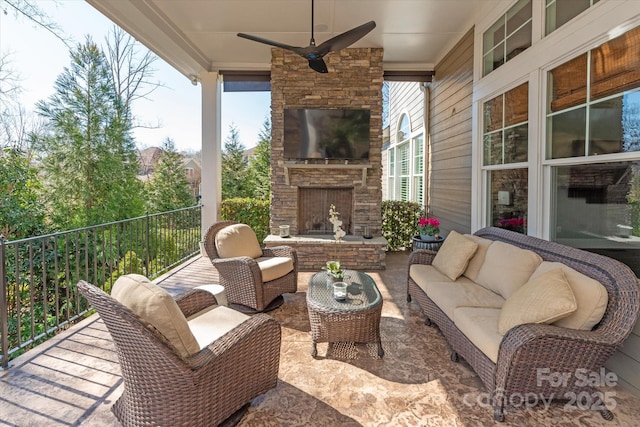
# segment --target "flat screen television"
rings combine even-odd
[[[284,158],[289,159],[368,159],[370,143],[370,110],[364,109],[284,109]]]

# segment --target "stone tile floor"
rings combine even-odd
[[[319,343],[319,356],[315,359],[310,356],[311,343],[305,299],[306,285],[312,273],[299,273],[299,292],[285,296],[284,305],[270,313],[282,323],[283,336],[278,387],[255,399],[238,426],[484,426],[490,425],[521,426],[640,426],[640,399],[618,386],[607,389],[615,403],[613,422],[605,422],[598,413],[554,402],[546,411],[544,406],[526,409],[507,408],[505,424],[494,423],[491,409],[486,406],[485,392],[478,378],[464,362],[456,364],[449,360],[449,347],[437,328],[425,326],[418,305],[405,302],[407,253],[389,253],[386,271],[371,272],[384,298],[381,331],[385,357],[377,358],[375,346],[342,344],[331,346]],[[7,371],[0,371],[0,426],[120,426],[109,408],[123,391],[119,367],[110,337],[99,317],[94,315],[15,360]],[[216,273],[207,259],[196,258],[156,281],[173,293],[204,283],[216,283]]]

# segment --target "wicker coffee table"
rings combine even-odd
[[[381,358],[385,354],[381,344],[379,328],[382,308],[382,298],[373,279],[364,273],[346,269],[344,281],[348,284],[348,297],[342,301],[338,301],[333,298],[331,286],[328,282],[329,275],[325,272],[316,273],[310,280],[306,298],[309,315],[313,345],[311,354],[314,358],[317,354],[317,342],[332,342],[374,343],[378,344],[378,354]]]

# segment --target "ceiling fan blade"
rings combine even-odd
[[[316,71],[316,72],[323,73],[327,73],[328,71],[326,64],[322,58],[317,58],[319,59],[309,59],[309,67]]]
[[[323,55],[331,51],[336,51],[347,47],[354,43],[363,37],[376,27],[375,21],[370,21],[366,23],[340,34],[324,42],[317,47],[316,51],[322,55]]]
[[[237,36],[243,38],[261,43],[290,50],[295,51],[295,49],[300,49],[297,47],[278,42],[259,37],[248,34],[242,33],[238,33]]]

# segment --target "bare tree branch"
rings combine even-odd
[[[11,8],[13,15],[17,18],[21,17],[44,29],[64,43],[67,48],[71,49],[72,45],[69,38],[65,36],[64,32],[57,22],[54,21],[36,4],[37,2],[30,0],[3,0],[4,4]],[[5,7],[2,12],[7,15],[9,10]]]

